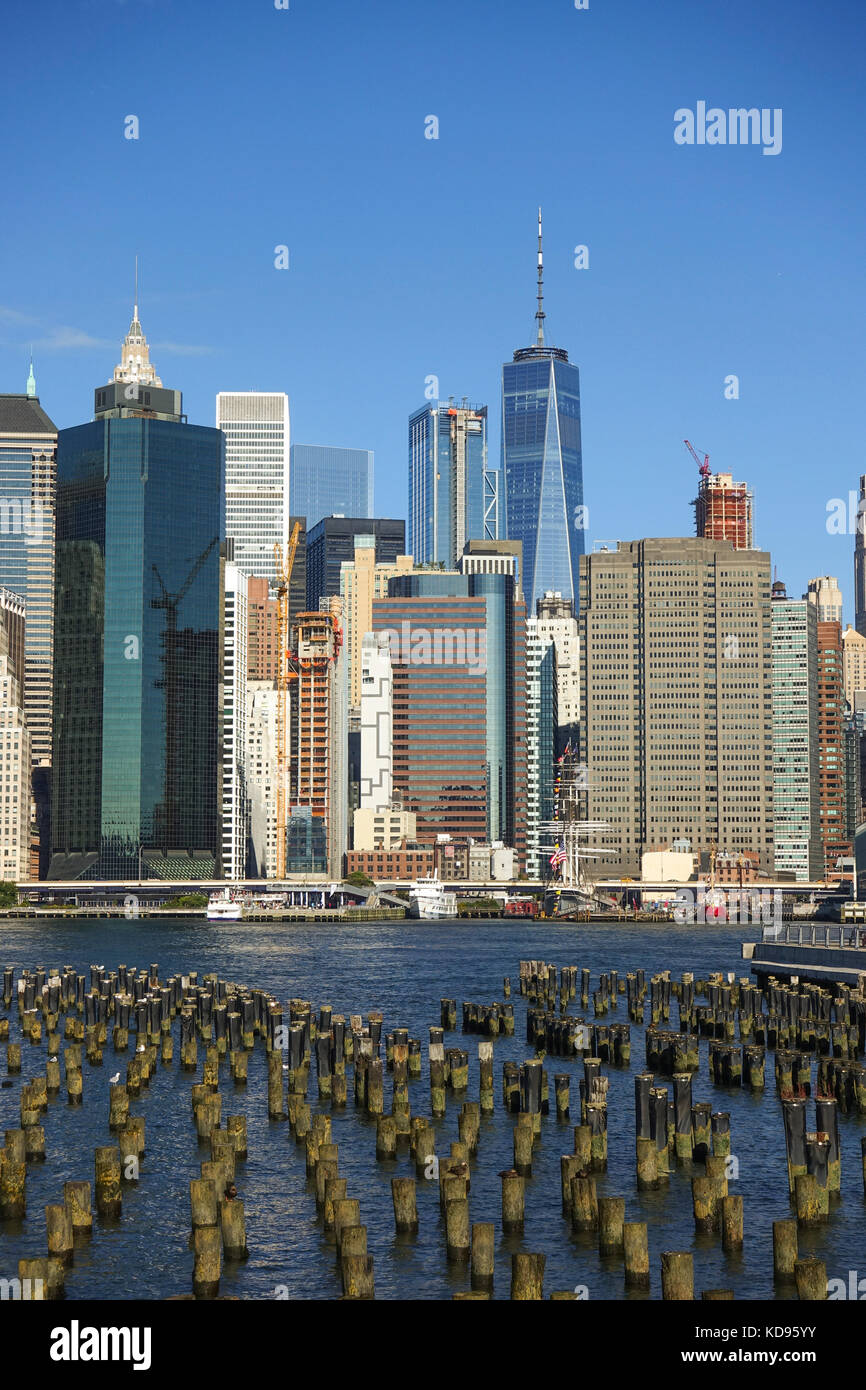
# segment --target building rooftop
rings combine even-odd
[[[38,398],[24,394],[0,394],[0,433],[8,433],[57,434],[57,428],[41,407]]]

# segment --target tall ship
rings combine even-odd
[[[411,917],[428,920],[455,919],[457,914],[457,904],[456,893],[447,890],[436,874],[432,877],[420,878],[411,885],[409,897],[409,913]]]
[[[553,795],[554,813],[551,820],[542,823],[542,830],[548,841],[540,847],[549,854],[548,861],[551,873],[545,893],[544,908],[546,917],[569,917],[577,914],[594,917],[616,916],[617,908],[613,900],[601,895],[587,870],[587,865],[609,852],[587,842],[611,829],[609,823],[580,819],[580,796],[588,790],[586,765],[577,761],[577,751],[573,750],[570,742],[556,763]]]

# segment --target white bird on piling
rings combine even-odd
[[[146,1048],[144,1044],[142,1044],[137,1047],[136,1051],[139,1053],[145,1052]]]
[[[120,1072],[118,1072],[110,1078],[110,1084],[117,1084],[120,1079]]]

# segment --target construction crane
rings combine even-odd
[[[287,805],[288,758],[287,753],[287,692],[292,673],[289,668],[289,588],[300,531],[300,524],[296,522],[291,532],[285,557],[279,542],[274,547],[277,609],[277,762],[276,815],[277,844],[276,861],[276,877],[284,880],[286,871]]]
[[[711,472],[709,462],[709,455],[705,453],[702,461],[699,453],[693,446],[687,438],[684,442],[686,446],[698,465],[701,478],[706,478],[710,476]]]

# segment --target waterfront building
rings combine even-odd
[[[845,830],[846,810],[846,794],[843,669],[841,624],[837,621],[817,622],[818,680],[818,773],[820,825],[823,848],[825,876],[835,876],[837,859],[851,856],[853,849]]]
[[[3,800],[0,810],[0,880],[15,882],[28,880],[31,876],[31,741],[25,715],[22,688],[8,644],[5,626],[0,625],[0,774],[2,778]]]
[[[0,585],[21,596],[26,606],[25,670],[16,672],[21,687],[26,722],[30,731],[35,829],[34,849],[42,876],[47,870],[50,841],[50,767],[52,748],[52,699],[57,427],[41,407],[31,361],[26,394],[0,394]]]
[[[114,381],[96,390],[93,422],[61,431],[58,439],[52,839],[50,879],[214,878],[219,874],[221,835],[222,675],[220,546],[224,530],[224,434],[218,429],[185,423],[180,392],[163,388],[151,366],[136,308]]]
[[[360,872],[377,882],[412,882],[419,878],[433,876],[435,866],[434,847],[404,847],[399,848],[367,850],[350,849],[346,855],[346,874]]]
[[[552,636],[541,632],[538,618],[528,618],[526,625],[526,686],[527,802],[527,873],[530,878],[541,878],[547,865],[547,857],[540,848],[551,836],[542,829],[554,816],[555,773],[557,752],[558,708],[557,650]]]
[[[371,450],[313,445],[293,444],[291,452],[291,512],[305,518],[312,529],[322,518],[334,515],[361,518],[372,518],[374,514],[374,456]]]
[[[855,624],[857,632],[866,637],[866,474],[859,476],[859,489],[855,530],[854,568],[855,574]]]
[[[496,540],[499,535],[498,504],[498,472],[488,467],[487,438],[487,406],[455,404],[452,396],[446,405],[433,400],[413,413],[409,420],[409,484],[408,491],[409,547],[418,564],[440,564],[454,570],[469,540]]]
[[[290,788],[287,869],[289,873],[321,872],[340,878],[347,845],[348,720],[347,689],[340,598],[332,598],[328,612],[318,611],[298,614],[293,635],[297,679],[292,682]]]
[[[370,518],[333,515],[325,517],[308,531],[306,558],[306,599],[308,611],[314,611],[331,598],[339,595],[342,563],[354,561],[356,540],[360,536],[373,537],[373,564],[396,565],[398,556],[405,556],[405,523],[402,519]]]
[[[824,876],[819,807],[817,606],[812,602],[787,597],[784,585],[778,582],[772,586],[772,729],[773,757],[774,870],[804,881],[815,881]]]
[[[285,549],[289,534],[290,458],[290,424],[288,396],[282,392],[218,392],[216,399],[216,425],[225,435],[226,462],[225,503],[227,539],[234,542],[234,564],[246,575],[275,579],[274,545],[279,544]]]
[[[369,631],[364,636],[361,648],[360,753],[359,804],[364,810],[376,811],[392,807],[393,724],[393,673],[388,635]]]
[[[348,673],[350,711],[360,711],[362,687],[362,641],[372,628],[373,600],[388,596],[388,581],[397,574],[411,572],[413,568],[412,555],[398,555],[394,562],[376,563],[376,537],[371,534],[354,535],[354,559],[341,561],[339,592],[343,602],[344,635]]]
[[[557,754],[562,754],[569,741],[576,748],[580,713],[580,666],[578,626],[572,601],[563,598],[561,594],[548,591],[536,603],[537,632],[540,639],[551,638],[556,648],[557,703]]]
[[[735,550],[731,542],[672,538],[631,541],[585,556],[581,562],[580,616],[581,704],[579,752],[589,786],[582,800],[587,819],[609,823],[611,830],[597,837],[598,848],[605,848],[604,873],[639,876],[642,852],[687,839],[695,853],[715,849],[735,856],[754,849],[765,872],[773,870],[773,800],[770,557],[765,551]]]
[[[393,677],[393,803],[416,815],[418,842],[431,844],[440,833],[487,842],[498,840],[514,848],[523,864],[526,833],[525,610],[511,574],[460,574],[442,571],[418,571],[391,579],[388,598],[373,602],[373,631],[389,636]]]
[[[249,838],[246,874],[255,878],[275,878],[277,873],[277,820],[276,813],[278,726],[278,692],[275,680],[248,680],[246,687],[246,773],[249,804]],[[290,691],[285,697],[289,717],[291,695]]]
[[[359,808],[353,812],[353,848],[358,851],[391,850],[398,849],[416,838],[416,818],[413,813],[394,808]]]
[[[504,535],[522,543],[524,570],[522,583],[529,609],[550,589],[577,603],[580,557],[583,553],[586,524],[583,489],[579,369],[569,361],[567,350],[545,344],[542,269],[541,216],[539,211],[538,236],[538,282],[535,345],[517,350],[502,370],[502,471],[505,507]]]
[[[248,599],[248,578],[234,563],[224,563],[223,687],[222,702],[223,725],[222,774],[222,871],[224,877],[236,880],[246,875],[249,829],[249,801],[246,769],[247,753]]]

